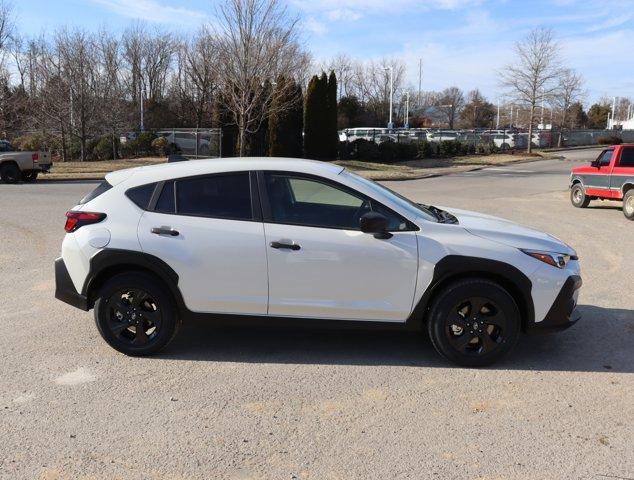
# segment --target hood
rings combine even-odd
[[[572,255],[576,255],[575,251],[569,246],[552,235],[500,218],[475,212],[441,207],[456,216],[460,225],[473,235],[503,244],[511,247]]]

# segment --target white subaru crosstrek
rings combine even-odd
[[[171,341],[182,321],[194,317],[252,325],[288,321],[303,324],[377,326],[427,330],[435,348],[450,361],[467,366],[488,365],[510,351],[522,331],[548,331],[565,329],[579,318],[576,305],[581,279],[576,251],[552,236],[501,219],[465,211],[417,204],[382,186],[333,164],[295,159],[243,158],[202,160],[137,168],[109,173],[104,181],[67,214],[62,254],[56,263],[56,298],[86,311],[93,308],[98,331],[112,347],[131,356],[155,353]]]

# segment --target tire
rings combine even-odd
[[[634,189],[629,189],[625,194],[623,198],[623,212],[625,217],[629,220],[634,220]]]
[[[26,182],[32,182],[36,181],[39,172],[34,170],[29,170],[31,171],[26,171],[22,172],[22,180]]]
[[[17,183],[21,178],[21,174],[19,169],[17,165],[13,163],[9,163],[7,164],[3,164],[0,168],[0,178],[6,183]]]
[[[454,363],[467,367],[482,367],[496,362],[508,354],[518,341],[521,328],[521,319],[518,307],[512,296],[497,283],[484,279],[473,278],[459,281],[444,288],[434,299],[427,321],[427,330],[433,346],[443,356]]]
[[[585,194],[584,188],[580,183],[576,183],[571,187],[570,197],[572,205],[578,208],[585,208],[590,204],[591,198]]]
[[[138,272],[131,272],[117,275],[107,281],[100,290],[94,306],[94,314],[96,325],[103,339],[112,347],[122,353],[132,356],[142,356],[156,353],[168,345],[176,335],[180,322],[172,296],[158,280],[149,274]]]
[[[509,150],[510,150],[510,145],[506,143],[503,143],[501,146],[501,151],[505,152]]]

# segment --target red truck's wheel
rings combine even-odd
[[[630,220],[634,220],[634,189],[630,189],[624,196],[623,201],[623,212],[625,217]]]
[[[572,186],[570,197],[571,201],[574,207],[581,208],[586,208],[589,204],[591,199],[586,195],[583,186],[578,183]]]

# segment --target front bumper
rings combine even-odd
[[[85,311],[89,311],[87,297],[77,292],[73,284],[63,259],[61,257],[55,260],[55,281],[56,285],[55,292],[55,298],[75,307]]]
[[[534,323],[527,329],[529,333],[546,333],[564,330],[575,324],[581,317],[576,305],[576,294],[582,285],[582,278],[578,275],[571,275],[565,282],[547,314],[542,321]]]

